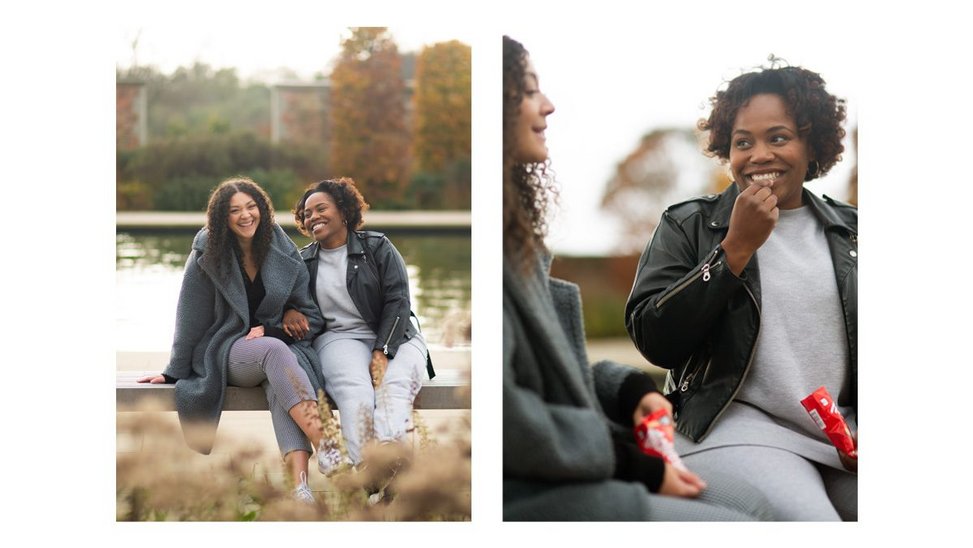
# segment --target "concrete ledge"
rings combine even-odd
[[[157,409],[163,411],[175,411],[174,392],[174,385],[164,384],[146,384],[135,382],[138,377],[158,374],[158,370],[151,371],[117,371],[116,376],[116,407],[118,411],[137,411],[139,405],[154,399],[158,405]],[[471,403],[468,379],[460,371],[445,369],[437,372],[435,379],[426,379],[414,404],[415,409],[470,409]],[[268,410],[268,405],[263,389],[259,387],[251,388],[228,387],[223,409],[225,411]]]

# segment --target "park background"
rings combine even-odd
[[[522,31],[510,21],[561,29],[586,44],[593,29],[667,37],[659,56],[697,41],[713,49],[798,41],[837,42],[847,45],[849,62],[861,72],[861,203],[881,204],[863,211],[862,227],[874,235],[861,245],[861,346],[863,406],[870,409],[870,432],[860,443],[876,455],[862,476],[863,522],[845,527],[773,524],[735,528],[715,525],[693,527],[692,539],[729,545],[778,546],[782,534],[794,546],[814,546],[837,539],[852,544],[894,539],[907,542],[949,541],[966,519],[962,505],[950,502],[973,482],[962,458],[965,388],[972,383],[963,360],[972,293],[965,289],[964,239],[968,129],[973,122],[968,105],[967,53],[973,48],[964,11],[945,1],[872,6],[826,0],[809,6],[760,1],[737,7],[714,1],[631,7],[630,3],[606,0],[595,5],[509,2],[470,6],[435,1],[403,3],[377,0],[366,5],[310,6],[282,1],[273,13],[245,1],[230,9],[209,9],[198,3],[174,1],[159,7],[107,1],[108,12],[95,12],[91,5],[64,2],[11,6],[0,33],[7,78],[0,94],[8,108],[1,138],[11,202],[22,205],[8,222],[40,231],[36,236],[4,235],[8,258],[35,258],[52,253],[59,268],[8,267],[10,291],[3,331],[16,337],[16,366],[9,368],[8,384],[36,388],[10,391],[3,402],[5,416],[16,417],[31,408],[34,419],[8,421],[8,437],[22,447],[51,448],[32,452],[7,450],[0,457],[6,470],[28,470],[9,475],[4,509],[17,518],[10,534],[62,541],[87,533],[118,545],[167,546],[178,540],[278,542],[283,532],[312,536],[321,530],[313,524],[283,526],[129,527],[113,522],[114,435],[112,307],[106,305],[114,290],[115,36],[121,20],[132,15],[177,23],[198,19],[238,30],[240,43],[259,40],[267,27],[284,27],[296,18],[352,24],[402,22],[473,29],[473,281],[474,341],[500,334],[500,239],[499,228],[500,86],[499,34]],[[557,540],[565,545],[589,545],[611,535],[636,540],[648,535],[647,524],[581,524],[569,527],[500,524],[500,373],[474,366],[474,431],[474,522],[384,529],[405,545],[453,546],[462,535],[499,539]],[[653,542],[685,542],[686,524],[651,524]],[[328,531],[329,539],[354,542],[376,529],[367,523]],[[499,364],[499,346],[479,345],[473,363]],[[53,403],[39,406],[40,379],[53,381],[59,390]],[[912,457],[936,474],[931,478],[906,475],[902,463]],[[667,80],[678,80],[693,72],[690,66]]]

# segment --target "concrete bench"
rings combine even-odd
[[[457,370],[437,370],[436,378],[425,380],[413,406],[417,409],[469,409],[471,404],[468,380]],[[137,383],[136,379],[145,376],[159,374],[155,371],[117,371],[116,376],[116,406],[118,411],[134,411],[142,403],[154,398],[161,405],[157,409],[164,411],[175,411],[174,385]],[[267,410],[268,406],[264,391],[262,387],[246,388],[227,387],[223,410],[231,411]]]

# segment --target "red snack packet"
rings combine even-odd
[[[837,409],[837,404],[823,385],[800,402],[814,421],[825,433],[839,451],[852,458],[857,459],[857,452],[852,434],[843,417]]]
[[[646,416],[635,428],[635,437],[639,447],[647,455],[658,457],[682,470],[686,470],[674,447],[674,429],[671,415],[665,409],[660,409]]]

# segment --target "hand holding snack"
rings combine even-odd
[[[645,454],[662,458],[667,463],[682,471],[687,471],[686,467],[682,462],[677,453],[674,446],[674,430],[671,414],[665,409],[660,409],[642,418],[635,428],[635,437],[638,445]]]
[[[853,436],[843,417],[837,409],[837,404],[823,385],[801,401],[802,405],[807,411],[816,424],[822,429],[838,450],[843,463],[850,470],[848,461],[853,461],[854,470],[857,471],[857,437]]]

